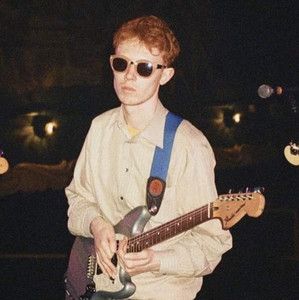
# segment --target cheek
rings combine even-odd
[[[115,91],[118,92],[120,91],[121,81],[119,77],[118,76],[114,76],[113,84],[114,86]]]
[[[157,79],[152,78],[148,79],[143,79],[141,83],[140,84],[140,88],[141,86],[143,90],[146,94],[146,92],[150,92],[156,90],[159,86],[159,80]]]
[[[113,84],[114,88],[117,89],[118,85],[118,81],[116,79],[114,75]]]

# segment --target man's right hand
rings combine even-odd
[[[116,251],[116,244],[115,233],[114,229],[112,225],[104,221],[101,217],[96,217],[98,218],[93,219],[90,225],[90,231],[94,238],[95,249],[97,257],[97,261],[103,273],[115,279],[116,275],[116,268],[111,261],[113,256]]]

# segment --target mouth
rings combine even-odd
[[[137,90],[135,88],[128,86],[122,86],[122,90],[126,92],[134,92]]]

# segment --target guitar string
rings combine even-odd
[[[191,212],[183,216],[179,217],[151,230],[145,233],[143,233],[135,237],[133,237],[128,241],[133,242],[143,239],[146,235],[149,235],[164,229],[170,226],[174,225],[174,223],[176,223],[180,220],[184,221],[187,219],[189,219],[190,215],[195,214],[195,215],[206,211],[207,207],[207,205],[203,207],[202,207]],[[234,194],[232,195],[224,196],[217,198],[220,200],[235,200],[237,196],[237,200],[242,200],[250,198],[251,194],[237,195],[239,194]]]
[[[186,230],[194,227],[202,221],[203,213],[208,213],[208,209],[212,202],[187,214],[170,221],[162,225],[152,229],[135,237],[130,238],[128,242],[127,251],[140,251],[145,248],[151,246],[155,244],[163,241],[173,236]],[[253,193],[245,193],[241,195],[239,194],[232,194],[219,196],[216,200],[224,201],[235,200],[244,200],[251,199]],[[164,231],[166,230],[171,234],[167,237],[167,232]],[[182,223],[187,221],[187,225],[187,226]],[[201,217],[200,221],[197,217]],[[192,224],[188,223],[190,221],[192,221]],[[194,225],[194,220],[196,223]],[[156,239],[156,241],[153,240]]]
[[[177,228],[177,224],[179,223],[181,224],[185,221],[193,221],[191,226],[188,226],[188,228],[191,228],[197,225],[195,224],[194,223],[194,217],[197,217],[197,215],[201,215],[205,212],[207,212],[208,205],[206,205],[187,214],[170,221],[162,225],[152,229],[135,237],[132,237],[128,242],[128,250],[132,250],[132,248],[141,248],[142,244],[144,248],[144,246],[145,242],[150,239],[152,239],[156,237],[162,238],[162,240],[166,240],[172,236],[167,237],[167,232],[164,231],[169,229],[169,232],[171,232]]]
[[[147,232],[137,236],[130,239],[130,243],[128,246],[128,251],[141,251],[142,249],[163,241],[179,233],[192,228],[198,224],[199,224],[202,219],[203,215],[207,218],[208,214],[208,210],[209,204],[205,205],[207,206],[202,207],[191,212],[166,223]],[[200,221],[197,217],[201,217]],[[185,221],[185,226],[183,225]],[[166,233],[165,228],[167,231]]]

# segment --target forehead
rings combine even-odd
[[[160,52],[157,48],[152,48],[151,51],[142,43],[139,40],[135,39],[131,39],[133,40],[128,40],[121,42],[115,50],[116,55],[124,55],[133,60],[133,61],[145,59],[153,62],[157,62],[160,63],[164,61]]]

